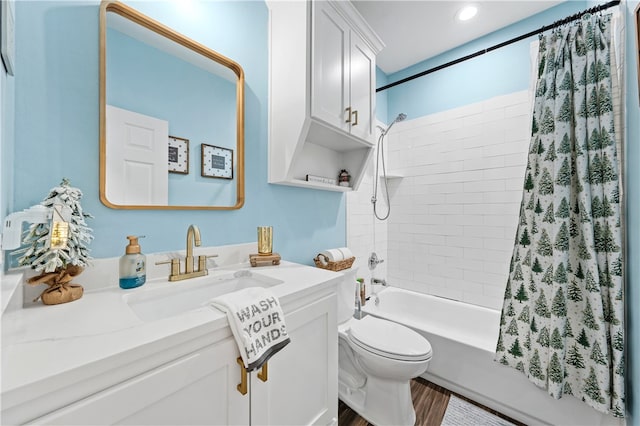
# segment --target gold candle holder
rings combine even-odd
[[[273,226],[257,226],[258,250],[258,255],[271,255],[273,250]]]

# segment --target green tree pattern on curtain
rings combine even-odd
[[[540,38],[539,69],[530,146],[519,221],[508,282],[503,308],[502,320],[495,360],[518,370],[557,400],[564,394],[573,395],[598,411],[624,417],[624,310],[623,293],[618,161],[616,156],[610,64],[611,16],[585,15],[580,21],[566,25]]]

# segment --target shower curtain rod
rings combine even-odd
[[[492,51],[506,46],[557,27],[578,19],[583,15],[589,13],[595,13],[618,5],[622,0],[614,0],[607,3],[590,8],[566,17],[551,24],[503,42],[468,55],[423,71],[376,89],[377,93],[423,76],[460,63]]]

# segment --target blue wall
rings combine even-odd
[[[63,1],[16,1],[17,59],[15,86],[15,128],[14,195],[15,209],[23,209],[39,202],[64,176],[84,192],[83,208],[96,217],[88,223],[94,230],[95,239],[91,246],[94,257],[109,257],[122,255],[128,234],[144,234],[143,251],[153,252],[183,249],[188,224],[198,224],[202,232],[203,245],[219,245],[255,241],[257,225],[274,225],[274,247],[285,259],[310,264],[317,251],[346,244],[344,194],[272,185],[267,184],[268,48],[268,11],[265,3],[256,1],[126,2],[144,13],[241,64],[245,70],[246,90],[246,202],[243,209],[232,211],[133,211],[110,209],[100,204],[98,190],[98,104],[98,27],[99,1]],[[13,173],[3,168],[3,179]]]
[[[387,108],[387,91],[382,91],[376,93],[376,119],[384,123],[388,123],[387,116],[388,115]],[[376,67],[376,88],[381,87],[387,84],[388,80],[387,76],[380,68]]]
[[[236,143],[236,81],[230,81],[110,28],[107,32],[107,87],[107,104],[167,121],[170,135],[189,139],[189,174],[168,173],[169,205],[210,205],[214,202],[219,205],[231,206],[236,204],[236,180],[214,179],[201,176],[201,143],[235,149]]]
[[[511,45],[379,93],[378,100],[385,97],[386,117],[381,115],[380,120],[389,122],[400,112],[406,112],[410,119],[488,99],[492,97],[527,89],[529,85],[530,64],[529,45],[533,37]],[[626,163],[627,229],[627,351],[627,409],[630,415],[626,423],[630,425],[640,425],[640,390],[634,389],[633,383],[640,383],[640,367],[634,362],[640,353],[640,298],[640,196],[640,111],[638,99],[637,48],[634,31],[633,10],[638,4],[638,0],[628,1],[622,10],[626,17],[627,37],[626,41],[627,111],[626,123],[627,141]],[[386,77],[389,83],[467,55],[551,23],[556,20],[601,3],[592,1],[569,1],[501,30]],[[378,83],[379,88],[385,83]]]

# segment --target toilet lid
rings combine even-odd
[[[349,333],[352,342],[371,352],[385,357],[399,360],[414,361],[423,361],[431,358],[432,350],[430,343],[422,336],[416,332],[404,326],[390,321],[379,319],[370,315],[358,320],[352,321]]]

